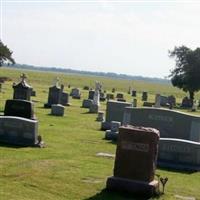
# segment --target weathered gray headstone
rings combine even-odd
[[[0,142],[6,143],[14,145],[30,146],[34,146],[35,145],[38,143],[38,121],[34,120],[27,119],[19,117],[7,116],[0,116]]]
[[[91,105],[93,100],[89,99],[84,99],[82,103],[82,107],[85,108],[90,108]]]
[[[100,122],[104,121],[104,112],[103,111],[99,111],[98,114],[97,118],[95,119]]]
[[[138,127],[128,126],[122,126],[119,130],[119,134],[118,139],[116,153],[114,169],[114,176],[108,178],[107,181],[106,188],[110,190],[120,191],[132,193],[143,197],[146,199],[151,197],[156,194],[158,187],[158,182],[154,178],[156,166],[156,161],[157,157],[159,136],[159,131],[151,128]]]
[[[160,108],[161,104],[161,95],[160,94],[156,94],[155,99],[155,103],[154,107],[159,108]]]
[[[80,99],[81,98],[81,94],[80,89],[76,88],[73,88],[71,91],[70,96],[72,96],[72,98],[76,99]]]
[[[53,115],[60,116],[64,116],[64,113],[65,107],[59,104],[52,104],[51,109],[51,114]]]
[[[105,139],[110,140],[117,140],[118,135],[119,131],[119,127],[121,126],[121,122],[115,121],[111,121],[111,130],[106,130],[105,135]]]
[[[18,99],[30,101],[31,97],[31,93],[33,89],[32,88],[30,85],[29,86],[25,80],[27,78],[25,74],[23,74],[20,76],[21,80],[18,84],[15,84],[14,82],[13,87],[14,90],[13,99]]]
[[[176,139],[172,138],[161,138],[159,142],[159,144],[158,165],[162,167],[171,168],[178,170],[195,170],[200,171],[200,143],[187,140]]]
[[[200,142],[200,117],[191,115],[176,111],[172,110],[155,108],[126,108],[125,107],[123,124],[128,124],[138,126],[152,127],[158,129],[160,132],[160,137],[163,138],[173,138],[189,140],[197,142]]]
[[[123,102],[108,100],[110,101],[107,101],[106,113],[106,117],[104,122],[102,122],[101,129],[104,130],[109,130],[111,128],[110,125],[111,121],[118,121],[122,123],[123,121],[123,116],[125,107],[129,107],[133,105],[132,104],[127,102]]]

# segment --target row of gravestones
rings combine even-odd
[[[0,142],[2,142],[10,144],[26,146],[38,146],[42,147],[44,144],[42,140],[41,136],[38,135],[38,121],[35,116],[34,111],[34,106],[33,102],[30,101],[30,97],[32,94],[32,87],[27,84],[25,80],[26,76],[23,74],[21,77],[21,81],[17,84],[13,84],[14,93],[13,98],[15,99],[11,100],[7,100],[5,106],[4,112],[4,116],[0,116]]]
[[[129,103],[113,101],[108,101],[107,104],[105,121],[101,122],[101,130],[107,130],[104,136],[108,139],[112,139],[116,140],[118,137],[118,129],[120,125],[129,125],[151,127],[158,129],[160,132],[159,148],[158,161],[159,166],[175,168],[175,169],[194,170],[200,170],[200,117],[194,116],[180,112],[171,110],[156,108],[135,108]]]

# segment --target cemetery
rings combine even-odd
[[[9,81],[5,81],[1,86],[0,99],[0,152],[1,156],[0,163],[0,194],[2,199],[62,199],[105,200],[152,199],[200,199],[199,187],[200,179],[200,109],[198,105],[193,112],[191,107],[182,107],[182,100],[186,97],[185,93],[169,85],[163,85],[134,81],[134,91],[126,92],[130,86],[130,80],[114,80],[101,77],[90,77],[78,75],[51,73],[1,68],[1,73],[9,77]],[[102,88],[106,91],[104,101],[100,101]],[[200,94],[196,93],[195,98],[200,99]],[[85,86],[90,89],[81,89]],[[36,95],[31,95],[34,90]],[[142,105],[148,103],[148,107]],[[170,101],[173,106],[169,107]],[[67,87],[70,83],[71,88]]]

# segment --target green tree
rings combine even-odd
[[[200,90],[200,48],[196,48],[195,50],[191,50],[191,49],[185,46],[181,46],[179,47],[175,47],[173,51],[169,51],[169,57],[174,58],[176,63],[175,67],[171,72],[169,76],[173,85],[174,86],[179,88],[186,92],[189,92],[190,98],[192,101],[194,98],[195,91],[196,92]]]
[[[3,62],[7,61],[13,64],[15,64],[15,61],[12,57],[12,51],[10,51],[8,47],[6,45],[5,46],[1,40],[0,41],[0,67],[5,63]]]

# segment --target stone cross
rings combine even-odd
[[[100,101],[99,98],[100,100],[100,95],[99,90],[101,89],[102,85],[100,84],[101,83],[96,81],[95,84],[95,91],[93,100],[93,104],[98,105],[100,105]]]
[[[23,72],[20,77],[21,78],[21,82],[24,82],[27,77]]]

